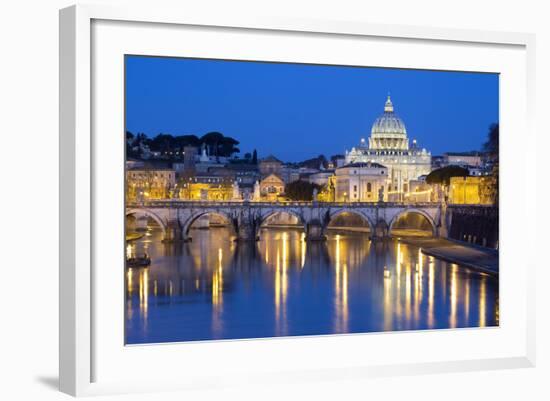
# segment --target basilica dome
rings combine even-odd
[[[373,125],[371,130],[371,134],[375,135],[394,134],[398,134],[406,136],[406,130],[405,125],[401,119],[394,113],[393,105],[391,101],[390,96],[388,96],[384,109],[384,113],[376,119]]]

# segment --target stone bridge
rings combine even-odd
[[[136,217],[139,227],[146,227],[148,217],[152,219],[162,228],[165,242],[182,241],[190,240],[189,230],[192,224],[202,216],[209,214],[220,215],[230,222],[239,240],[258,240],[261,225],[273,215],[282,212],[295,216],[304,228],[306,240],[313,241],[325,239],[325,232],[331,221],[339,215],[347,212],[360,216],[368,223],[372,239],[390,236],[394,224],[404,213],[415,213],[424,216],[430,224],[434,236],[447,236],[445,207],[438,203],[417,203],[413,204],[393,203],[340,203],[306,202],[201,202],[165,200],[167,201],[151,201],[126,205],[126,216],[132,215]]]

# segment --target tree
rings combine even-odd
[[[140,157],[139,146],[140,145],[139,136],[135,136],[132,132],[128,131],[126,131],[126,157],[133,158],[138,158]]]
[[[164,153],[171,151],[173,147],[174,143],[174,139],[173,135],[160,133],[152,139],[150,145],[150,149],[154,151],[158,151]]]
[[[195,135],[183,135],[179,136],[174,137],[174,145],[180,149],[182,151],[184,147],[189,146],[199,147],[201,143],[200,144],[200,139]]]
[[[239,144],[239,141],[235,140],[234,138],[228,137],[223,137],[219,144],[219,147],[218,152],[219,156],[230,157],[235,153],[239,153],[240,149],[235,146]]]
[[[322,188],[319,185],[305,181],[298,180],[290,183],[285,186],[285,195],[292,200],[299,201],[311,201],[313,198],[313,193],[314,189],[320,190]]]
[[[445,167],[434,170],[427,176],[426,181],[429,185],[438,184],[448,186],[452,177],[465,177],[470,175],[468,169],[459,166],[451,165]]]
[[[483,150],[493,157],[498,159],[499,149],[499,123],[494,123],[490,125],[489,130],[487,141],[483,145]]]
[[[135,140],[139,143],[142,144],[147,145],[149,146],[151,142],[151,139],[147,137],[144,133],[138,133]]]
[[[491,174],[484,178],[484,186],[483,195],[494,204],[498,204],[499,200],[499,123],[490,124],[487,141],[483,144],[483,149],[487,154],[489,160],[492,164]]]
[[[222,133],[216,132],[210,132],[202,136],[200,140],[202,144],[206,145],[209,154],[218,157],[219,155],[218,150],[220,143],[224,137]]]
[[[251,163],[253,164],[257,164],[258,162],[257,154],[257,150],[255,148],[253,151]]]
[[[210,132],[200,137],[200,143],[206,146],[209,154],[218,157],[231,157],[235,153],[240,152],[240,149],[235,146],[239,144],[239,142],[233,138],[224,136],[221,132]]]

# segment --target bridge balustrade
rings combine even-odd
[[[431,207],[441,204],[438,202],[323,202],[301,201],[275,202],[231,201],[200,201],[170,200],[154,200],[139,202],[127,202],[127,207],[233,207],[237,206],[258,207],[349,207],[353,208],[378,207],[400,207],[404,206],[427,207]]]

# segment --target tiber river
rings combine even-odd
[[[147,253],[153,261],[148,268],[126,268],[126,340],[128,344],[329,334],[490,326],[498,325],[498,279],[424,255],[417,247],[394,240],[383,242],[370,242],[368,234],[330,230],[327,242],[318,243],[304,242],[302,231],[294,228],[274,228],[262,229],[259,243],[235,243],[229,228],[191,229],[192,243],[162,244],[160,228],[150,227],[143,238],[127,244],[127,253],[133,255]]]

